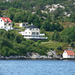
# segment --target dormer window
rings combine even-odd
[[[6,18],[5,21],[8,21]]]

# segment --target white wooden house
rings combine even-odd
[[[65,50],[63,53],[63,58],[74,58],[75,56],[74,52],[72,51],[74,50]]]
[[[8,31],[9,30],[13,29],[12,26],[12,21],[7,17],[0,17],[0,29],[4,29]]]
[[[20,34],[24,36],[24,38],[29,39],[47,39],[47,37],[43,37],[46,35],[44,34],[40,34],[40,29],[35,26],[32,24],[29,26],[27,26],[23,32],[19,32]]]

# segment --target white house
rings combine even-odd
[[[25,37],[23,38],[30,39],[47,39],[47,37],[43,37],[46,35],[44,34],[40,34],[40,29],[35,26],[32,24],[31,25],[26,27],[25,30],[26,31],[20,32],[19,33]]]
[[[12,21],[7,17],[0,17],[0,29],[4,29],[8,31],[9,30],[13,29],[12,26]]]
[[[24,23],[20,23],[19,27],[27,27],[28,26],[28,22]]]
[[[65,50],[63,53],[63,58],[74,58],[75,56],[74,52],[72,51],[74,50]]]

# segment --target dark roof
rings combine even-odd
[[[34,28],[38,28],[36,26],[32,25],[28,26],[25,28],[30,28],[30,29]]]

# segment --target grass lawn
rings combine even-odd
[[[41,44],[49,48],[52,48],[56,50],[59,45],[60,47],[61,45],[62,49],[66,49],[68,45],[68,43],[62,42],[53,41],[49,40],[48,42],[41,42]]]

